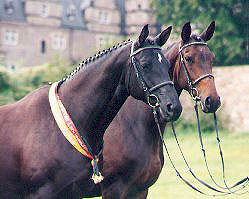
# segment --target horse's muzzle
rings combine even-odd
[[[220,107],[221,103],[220,97],[218,96],[217,98],[210,96],[209,96],[205,98],[201,103],[203,112],[208,113],[212,113],[216,112],[219,107]]]
[[[173,121],[177,120],[180,116],[182,111],[182,107],[181,104],[168,102],[167,104],[166,102],[165,108],[164,108],[160,106],[159,108],[161,117],[163,117],[161,118],[167,122],[172,121]]]

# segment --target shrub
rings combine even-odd
[[[67,74],[71,71],[74,66],[58,58],[54,58],[50,63],[40,66],[29,68],[22,68],[14,73],[9,74],[7,71],[0,72],[0,105],[11,103],[15,101],[19,100],[32,91],[41,86],[50,82],[54,82],[59,80],[63,78]]]
[[[3,71],[0,71],[0,91],[2,92],[9,89],[10,88],[9,75],[8,76],[7,72]]]

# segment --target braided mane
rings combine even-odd
[[[126,41],[121,42],[123,43],[119,43],[111,47],[112,48],[105,49],[96,53],[94,56],[91,56],[80,62],[78,67],[74,69],[71,73],[61,80],[61,83],[71,78],[83,68],[87,67],[88,64],[92,63],[105,55],[108,54],[114,50],[115,50],[127,44],[133,42],[129,39]]]

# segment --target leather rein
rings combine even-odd
[[[176,174],[183,182],[196,191],[204,195],[211,196],[222,196],[232,194],[241,195],[249,193],[249,191],[247,191],[236,193],[246,187],[249,183],[249,176],[239,181],[232,186],[228,186],[226,181],[225,172],[225,165],[222,151],[220,141],[216,114],[214,112],[214,123],[216,134],[216,138],[219,150],[221,161],[222,170],[224,186],[219,185],[214,179],[210,171],[207,160],[206,155],[206,151],[203,144],[202,136],[199,117],[198,108],[198,103],[200,99],[198,92],[195,86],[202,80],[208,77],[213,78],[215,77],[211,74],[205,74],[193,81],[191,80],[189,72],[188,72],[184,57],[182,53],[182,50],[189,46],[194,45],[207,45],[207,43],[201,42],[194,42],[185,45],[179,48],[180,59],[181,65],[184,69],[185,73],[188,83],[189,88],[189,92],[192,98],[195,102],[194,108],[196,113],[196,117],[198,126],[198,133],[200,141],[201,149],[207,170],[210,177],[213,182],[218,188],[211,185],[200,179],[191,168],[186,159],[178,141],[173,122],[171,122],[172,132],[175,138],[178,148],[185,163],[191,175],[200,183],[210,189],[219,193],[220,194],[209,194],[196,187],[183,177],[178,170],[175,165],[172,159],[163,137],[159,122],[159,116],[155,108],[153,108],[153,113],[154,117],[162,143],[165,149],[171,165],[174,170],[175,170]]]

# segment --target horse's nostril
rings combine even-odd
[[[220,97],[218,96],[212,97],[214,96],[210,96],[206,97],[203,103],[204,112],[210,113],[214,113],[220,106],[221,104]]]
[[[220,107],[221,103],[221,99],[220,96],[218,96],[217,107]]]
[[[167,109],[168,113],[172,113],[173,111],[173,104],[172,103],[168,103],[167,105]]]
[[[211,97],[209,95],[205,100],[205,106],[208,108],[210,108],[211,104]]]

